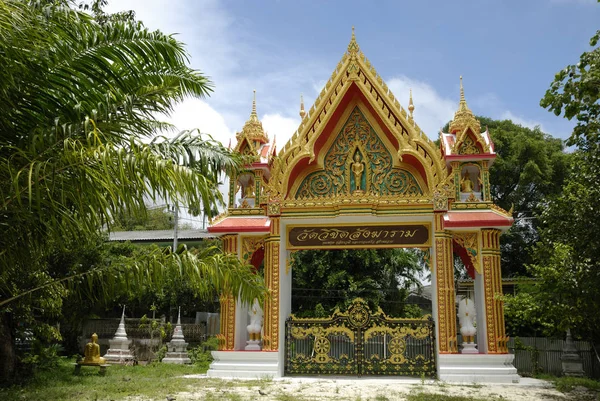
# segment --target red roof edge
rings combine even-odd
[[[236,233],[245,232],[243,233],[250,232],[270,232],[270,226],[259,226],[255,227],[210,227],[206,230],[210,233]]]
[[[514,219],[511,217],[502,216],[491,211],[485,211],[469,212],[471,211],[461,212],[451,211],[444,217],[444,228],[451,228],[492,227],[508,227],[512,226]]]

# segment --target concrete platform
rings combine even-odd
[[[271,378],[278,377],[278,352],[246,351],[212,351],[212,355],[214,360],[211,364],[207,373],[207,377],[236,378]]]
[[[444,381],[458,383],[519,383],[521,377],[517,374],[517,370],[512,364],[514,358],[514,354],[440,354],[438,357],[438,379]]]

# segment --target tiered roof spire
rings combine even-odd
[[[468,106],[465,98],[463,84],[462,80],[462,76],[460,76],[460,95],[459,108],[455,113],[454,118],[449,127],[450,133],[455,133],[464,131],[465,127],[470,127],[475,134],[480,134],[481,130],[480,123],[476,118]]]
[[[251,141],[256,141],[262,143],[268,143],[268,138],[264,131],[262,124],[258,118],[257,112],[256,101],[256,90],[254,90],[252,106],[250,117],[246,122],[243,127],[242,131],[236,134],[238,142],[245,136]]]

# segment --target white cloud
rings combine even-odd
[[[164,119],[177,127],[178,131],[198,128],[203,133],[209,134],[215,139],[219,141],[226,146],[233,137],[234,133],[228,126],[223,116],[210,106],[206,101],[198,99],[188,99],[178,105],[171,117]]]
[[[226,4],[217,0],[172,0],[167,3],[163,0],[115,0],[106,8],[108,12],[134,9],[138,19],[151,29],[158,29],[166,33],[178,32],[177,39],[185,43],[190,54],[192,67],[198,68],[212,80],[215,86],[209,102],[212,109],[220,115],[227,127],[230,135],[242,128],[250,113],[253,89],[256,89],[259,116],[278,115],[283,119],[273,119],[271,123],[276,124],[270,131],[278,136],[279,146],[291,135],[287,121],[292,121],[299,110],[299,97],[304,88],[306,102],[313,96],[315,78],[327,77],[330,72],[325,70],[319,60],[298,62],[303,56],[269,39],[257,38],[246,20],[236,18],[227,11]],[[177,106],[177,115],[182,116],[184,106]]]
[[[276,136],[276,148],[281,149],[289,140],[300,124],[300,118],[291,118],[283,116],[279,114],[266,114],[262,119],[263,127],[268,134],[271,144]]]
[[[412,87],[413,101],[415,107],[414,114],[414,119],[423,131],[432,139],[437,139],[439,131],[447,122],[451,120],[458,106],[458,99],[455,100],[442,97],[439,93],[428,84],[424,82],[411,79],[405,76],[398,76],[386,81],[388,86],[402,105],[407,111],[409,95],[409,91]]]
[[[518,116],[507,110],[502,113],[500,118],[510,120],[516,124],[518,124],[532,129],[536,127],[537,126],[539,126],[542,131],[546,132],[542,127],[542,123],[532,120],[531,120]]]

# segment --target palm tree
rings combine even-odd
[[[241,161],[209,136],[187,131],[170,140],[162,137],[150,140],[160,129],[172,128],[158,120],[157,116],[170,113],[175,103],[187,97],[204,97],[212,90],[210,80],[187,65],[188,56],[183,45],[171,36],[147,29],[128,14],[109,16],[101,11],[104,1],[96,0],[91,15],[78,9],[68,0],[42,1],[0,0],[0,361],[0,382],[6,383],[13,371],[15,359],[13,348],[16,320],[33,320],[33,309],[58,312],[65,293],[79,290],[72,279],[85,277],[90,286],[103,285],[107,294],[126,283],[130,288],[145,284],[157,284],[168,270],[185,275],[203,292],[209,287],[240,294],[245,301],[263,294],[264,287],[260,280],[234,258],[214,252],[200,254],[155,252],[131,266],[105,266],[69,271],[61,275],[49,270],[45,261],[49,253],[74,240],[84,241],[119,213],[144,215],[148,197],[195,206],[196,210],[212,208],[222,200],[217,187],[219,175],[240,169]]]

